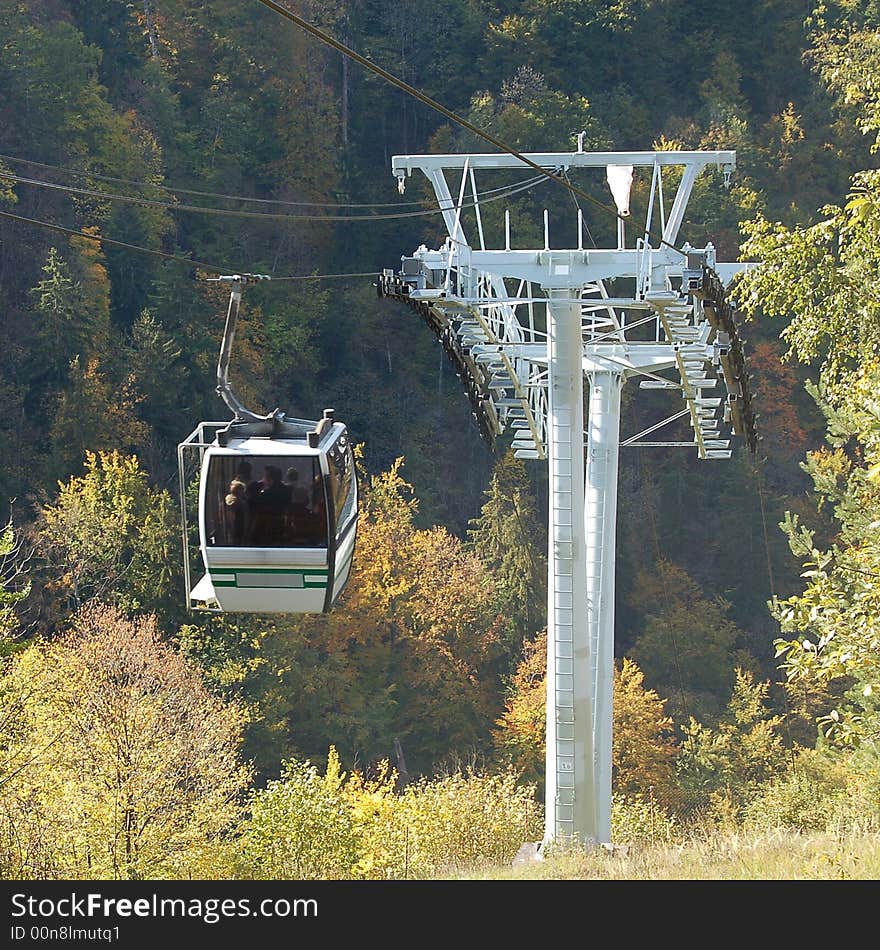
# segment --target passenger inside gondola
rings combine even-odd
[[[291,490],[282,480],[280,467],[272,464],[266,464],[259,489],[252,501],[252,531],[250,541],[252,547],[271,547],[286,546],[292,544],[292,539],[285,536],[285,527],[291,505]]]
[[[246,542],[250,525],[250,514],[245,483],[235,478],[230,484],[228,492],[224,499],[224,530],[225,536],[232,545],[239,546]]]
[[[309,508],[308,489],[301,483],[298,470],[294,467],[289,467],[285,476],[285,482],[289,487],[291,491],[291,495],[292,513],[295,519],[297,515],[301,516],[307,513]]]
[[[217,456],[212,460],[207,485],[208,497],[216,500],[206,509],[208,542],[213,546],[240,547],[325,547],[327,543],[327,518],[324,500],[324,483],[315,457],[258,457],[262,467],[261,479],[252,479],[252,462],[231,456]]]

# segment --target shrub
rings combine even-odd
[[[340,771],[337,751],[331,747],[325,776],[321,776],[316,767],[307,762],[287,762],[280,779],[253,793],[249,818],[242,829],[241,852],[244,876],[259,879],[342,879],[354,877],[359,854],[359,843],[351,806],[342,790],[344,776]]]
[[[765,785],[760,795],[751,803],[744,816],[746,824],[761,827],[783,827],[801,831],[823,831],[837,834],[876,833],[880,828],[880,769],[870,753],[854,750],[845,754],[820,748],[800,750],[793,766],[788,772]]]
[[[678,830],[676,817],[667,812],[654,798],[638,795],[614,795],[612,800],[611,831],[612,840],[616,843],[650,842],[668,842],[674,839]]]
[[[445,869],[459,868],[486,862],[509,864],[525,841],[538,839],[542,835],[540,808],[534,799],[534,786],[518,784],[518,773],[510,769],[498,774],[482,774],[471,770],[459,771],[432,781],[423,781],[407,787],[399,803],[400,815],[408,830],[409,850],[407,876],[420,877],[441,875]]]
[[[399,794],[395,789],[398,775],[383,761],[373,779],[356,772],[347,778],[340,770],[338,754],[331,748],[325,776],[307,762],[288,762],[281,778],[252,796],[250,818],[243,824],[241,838],[241,868],[244,876],[262,879],[398,879],[442,876],[445,871],[484,863],[509,864],[525,840],[540,835],[541,810],[534,797],[534,786],[519,784],[517,773],[484,774],[470,770],[415,782]]]

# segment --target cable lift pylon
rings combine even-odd
[[[467,181],[476,196],[475,175],[519,168],[524,156],[500,153],[393,156],[391,166],[401,192],[414,170],[423,173],[433,187],[447,227],[446,243],[435,250],[422,246],[376,278],[377,296],[405,302],[436,334],[464,382],[479,429],[491,446],[509,445],[517,458],[547,461],[549,469],[545,846],[558,842],[610,843],[615,560],[618,461],[620,446],[696,447],[698,459],[713,460],[731,458],[730,436],[741,436],[753,454],[758,440],[741,339],[725,285],[747,262],[716,263],[714,246],[678,245],[678,234],[695,181],[703,169],[715,165],[728,187],[735,164],[735,151],[584,152],[580,137],[577,152],[529,153],[527,162],[566,177],[570,169],[603,171],[616,204],[617,238],[614,248],[583,247],[583,212],[577,207],[577,247],[551,248],[546,210],[543,247],[512,248],[509,212],[505,212],[503,242],[491,247],[478,214],[475,247],[466,236],[460,215]],[[627,379],[639,378],[639,389],[678,392],[685,404],[633,436],[621,439],[621,391]],[[650,177],[645,225],[631,247],[626,242],[630,189],[637,170]],[[669,206],[663,202],[663,171],[678,168],[676,196]],[[656,432],[688,421],[693,438],[659,437]],[[457,201],[446,176],[461,175]],[[543,328],[535,322],[534,309],[543,306]],[[509,429],[509,443],[499,439]]]
[[[318,421],[288,417],[280,408],[262,416],[247,408],[235,393],[229,378],[229,366],[244,286],[272,278],[261,274],[233,274],[204,279],[230,284],[230,294],[217,368],[217,393],[232,413],[232,420],[202,422],[177,446],[186,607],[194,611],[256,613],[329,613],[348,583],[355,547],[358,518],[358,491],[353,452],[347,428],[329,408]],[[189,524],[188,500],[192,479],[198,476],[197,531],[201,577],[193,584],[194,525]]]

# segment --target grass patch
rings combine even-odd
[[[544,860],[504,866],[485,863],[449,873],[449,878],[463,880],[873,880],[880,878],[880,834],[845,837],[824,833],[807,834],[781,830],[753,834],[731,832],[708,836],[694,835],[676,843],[655,844],[644,842],[608,848],[569,847],[547,855]]]

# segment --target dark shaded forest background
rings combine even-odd
[[[274,281],[248,289],[233,360],[232,378],[246,405],[313,419],[331,405],[360,445],[367,504],[356,586],[345,613],[327,618],[193,618],[184,611],[176,520],[176,446],[200,420],[227,417],[214,388],[225,307],[225,290],[195,278],[207,270],[0,217],[3,346],[0,351],[0,502],[7,503],[30,583],[8,651],[57,634],[93,598],[157,618],[158,629],[198,663],[210,688],[251,705],[244,750],[266,780],[291,756],[323,761],[333,743],[347,767],[387,758],[420,775],[447,759],[497,755],[496,727],[544,624],[546,467],[491,454],[481,440],[459,381],[425,324],[400,303],[378,299],[370,276],[324,279],[320,275],[374,275],[440,235],[436,218],[405,218],[368,222],[322,221],[333,205],[383,203],[407,212],[425,193],[411,186],[401,198],[389,169],[392,154],[487,150],[484,143],[255,2],[224,0],[0,0],[0,210],[239,272],[315,279]],[[762,218],[793,230],[813,225],[825,205],[846,201],[854,171],[875,165],[868,125],[853,120],[858,104],[815,54],[836,28],[871,31],[873,13],[842,6],[818,12],[796,0],[747,0],[731,7],[699,0],[454,0],[447,2],[298,3],[296,12],[518,150],[569,151],[584,131],[586,149],[736,149],[738,166],[729,191],[710,176],[699,182],[680,236],[697,247],[713,241],[722,261],[740,258],[741,222]],[[766,316],[753,298],[743,330],[762,437],[756,457],[738,443],[730,462],[702,461],[680,449],[621,449],[615,655],[634,659],[681,733],[693,719],[713,729],[723,720],[742,671],[768,687],[765,712],[786,721],[785,743],[815,742],[815,718],[831,701],[814,697],[795,715],[775,656],[781,621],[767,603],[800,592],[802,566],[779,523],[796,515],[818,528],[817,545],[836,536],[829,505],[821,506],[803,460],[825,443],[827,419],[804,385],[817,377],[820,358],[786,359],[785,313]],[[652,422],[632,385],[625,392],[623,432],[632,434]],[[291,215],[267,220],[171,209],[167,203]],[[560,189],[516,200],[522,213],[571,203]],[[613,235],[613,223],[590,209],[588,223],[598,241]],[[89,191],[148,198],[152,206],[113,201]],[[13,180],[17,177],[82,189],[76,194]]]

